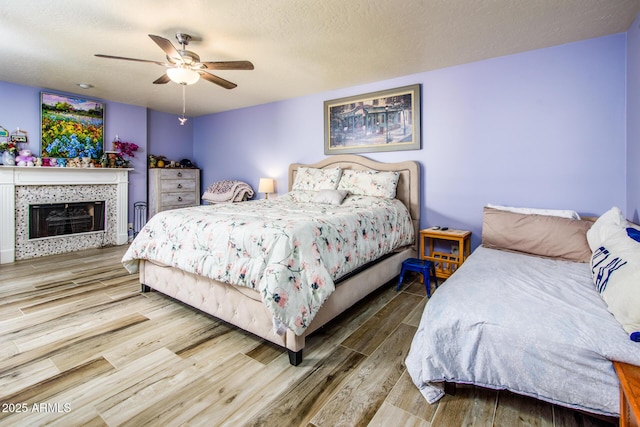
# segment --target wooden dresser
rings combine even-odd
[[[159,212],[171,209],[200,205],[200,169],[170,168],[151,168],[148,175],[149,183],[148,192],[149,212],[148,217],[150,218]]]

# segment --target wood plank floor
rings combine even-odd
[[[60,425],[69,426],[221,426],[521,426],[602,426],[611,424],[584,414],[514,394],[471,387],[459,387],[456,396],[446,396],[436,405],[427,405],[409,378],[403,364],[426,301],[424,288],[416,279],[397,293],[392,282],[310,337],[302,366],[290,367],[286,352],[232,326],[195,311],[156,292],[140,294],[137,276],[128,274],[119,262],[127,247],[109,247],[0,265],[0,426]]]

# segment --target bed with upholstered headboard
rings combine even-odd
[[[390,163],[378,162],[358,155],[337,155],[312,164],[293,163],[289,168],[289,192],[275,199],[251,201],[224,205],[194,207],[163,212],[151,218],[138,235],[123,258],[123,263],[131,273],[138,271],[143,291],[156,290],[287,349],[291,365],[302,363],[302,352],[307,336],[398,275],[403,261],[416,255],[417,233],[420,221],[420,168],[416,161]],[[215,228],[210,224],[200,230],[194,225],[204,222],[205,216],[223,228]],[[300,231],[303,223],[311,223],[311,231]]]

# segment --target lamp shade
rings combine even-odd
[[[181,67],[171,68],[167,69],[166,73],[171,80],[176,83],[183,85],[190,85],[195,83],[199,80],[200,76],[197,72],[189,68]]]
[[[258,191],[258,192],[265,193],[273,193],[274,191],[274,180],[271,178],[260,178],[259,182]]]

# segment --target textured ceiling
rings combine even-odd
[[[239,85],[236,89],[228,90],[202,80],[186,89],[187,116],[196,116],[348,87],[426,71],[626,31],[640,10],[640,0],[226,0],[116,0],[98,1],[76,0],[0,0],[0,80],[147,107],[170,113],[181,113],[182,88],[177,84],[155,85],[151,83],[163,74],[165,68],[152,64],[96,58],[97,53],[165,62],[164,53],[147,35],[154,34],[170,39],[176,47],[175,32],[185,32],[195,37],[188,48],[200,55],[203,61],[249,60],[256,66],[254,71],[219,71],[214,73]],[[89,83],[95,87],[87,90],[79,89],[77,83]]]

